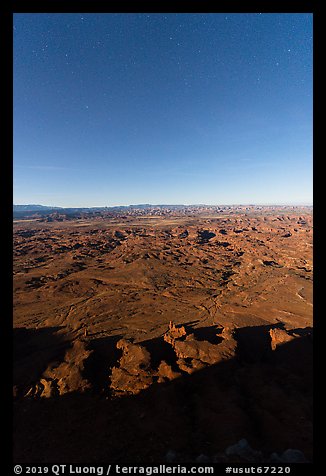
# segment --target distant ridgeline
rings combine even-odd
[[[91,213],[97,211],[102,211],[107,209],[105,207],[99,208],[67,208],[38,205],[30,204],[32,205],[13,205],[13,218],[43,217],[52,215],[56,217],[61,216],[65,216],[70,215],[73,217],[80,215],[82,213]]]
[[[168,209],[174,210],[187,208],[185,205],[158,205],[144,204],[123,206],[103,207],[82,207],[70,208],[56,207],[32,204],[26,205],[13,205],[13,218],[20,218],[34,216],[34,217],[55,214],[69,215],[90,214],[106,212],[119,213],[126,211],[139,210]],[[193,207],[202,206],[200,205],[194,205]]]
[[[26,205],[13,205],[13,218],[19,219],[30,218],[38,218],[42,221],[60,221],[78,218],[83,218],[95,216],[112,217],[118,217],[153,215],[161,216],[178,215],[197,215],[203,213],[207,214],[226,213],[250,213],[259,211],[284,213],[292,210],[298,212],[301,210],[307,212],[312,211],[312,206],[278,205],[208,205],[201,204],[193,205],[170,205],[160,204],[156,205],[148,204],[143,204],[123,206],[103,207],[94,207],[66,208],[30,204]]]

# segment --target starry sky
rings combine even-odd
[[[312,204],[312,14],[232,13],[161,13],[102,13],[22,14],[14,14],[14,203],[73,207],[126,205],[143,203],[162,204]]]

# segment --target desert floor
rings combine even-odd
[[[280,455],[287,449],[299,450],[309,462],[312,457],[312,214],[292,211],[285,213],[261,213],[192,217],[139,217],[124,219],[89,219],[47,223],[36,220],[14,220],[14,458],[17,463],[100,463],[144,463],[200,461],[269,461],[272,453]],[[227,448],[246,438],[250,447],[243,456]]]

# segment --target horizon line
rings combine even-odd
[[[214,204],[200,203],[192,203],[188,204],[174,203],[140,203],[134,204],[132,203],[127,205],[123,204],[110,205],[82,206],[65,206],[49,205],[45,205],[38,203],[22,203],[24,204],[17,203],[12,206],[39,206],[47,208],[57,208],[61,209],[74,208],[113,208],[120,207],[143,206],[153,207],[160,206],[169,206],[192,207],[190,206],[199,207],[207,206],[210,207],[233,206],[313,206],[313,202],[282,202],[278,203],[274,202],[254,203],[252,202],[250,203],[241,202],[237,203],[218,203]]]

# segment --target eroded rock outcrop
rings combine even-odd
[[[119,362],[119,367],[113,367],[112,370],[110,388],[117,393],[123,393],[136,394],[150,386],[153,382],[154,373],[150,366],[151,361],[149,352],[142,345],[131,343],[126,339],[122,339],[117,342],[117,348],[122,350],[123,354]]]
[[[171,322],[170,322],[168,330],[164,336],[164,340],[172,345],[178,359],[177,364],[182,371],[189,373],[202,369],[207,365],[215,364],[234,356],[234,354],[236,343],[231,330],[227,328],[220,329],[216,329],[216,338],[222,338],[222,342],[218,343],[212,343],[206,340],[197,340],[194,334],[187,334],[184,326],[178,327]]]
[[[174,371],[171,366],[164,361],[162,361],[159,366],[158,369],[157,373],[158,379],[158,383],[162,383],[166,381],[170,381],[181,376],[181,373],[179,372]]]
[[[271,346],[272,350],[276,350],[277,347],[296,338],[296,337],[297,336],[288,334],[285,330],[277,328],[273,328],[275,329],[270,329],[269,333],[271,338]]]
[[[121,339],[117,344],[117,348],[122,350],[123,354],[119,361],[119,365],[112,368],[110,389],[117,395],[125,393],[133,394],[137,394],[141,391],[146,389],[155,382],[160,383],[173,380],[179,377],[184,373],[192,373],[209,365],[215,364],[234,356],[236,342],[230,329],[226,328],[220,329],[216,328],[216,343],[212,343],[206,340],[198,340],[193,333],[188,335],[184,326],[177,326],[170,320],[168,331],[163,335],[163,340],[171,345],[175,353],[175,363],[174,368],[164,360],[162,360],[155,371],[151,366],[151,355],[142,345],[133,343],[125,339]],[[222,339],[222,343],[218,341]]]
[[[85,361],[91,355],[92,351],[87,349],[84,341],[78,339],[73,342],[72,347],[67,350],[63,362],[56,366],[56,364],[50,364],[46,370],[44,371],[41,379],[27,391],[26,396],[42,397],[47,398],[72,392],[77,391],[82,393],[91,388],[90,382],[84,378],[83,374]]]
[[[170,344],[173,345],[174,341],[186,335],[187,334],[184,326],[177,327],[171,320],[169,323],[169,327],[168,331],[164,334],[164,340]]]

